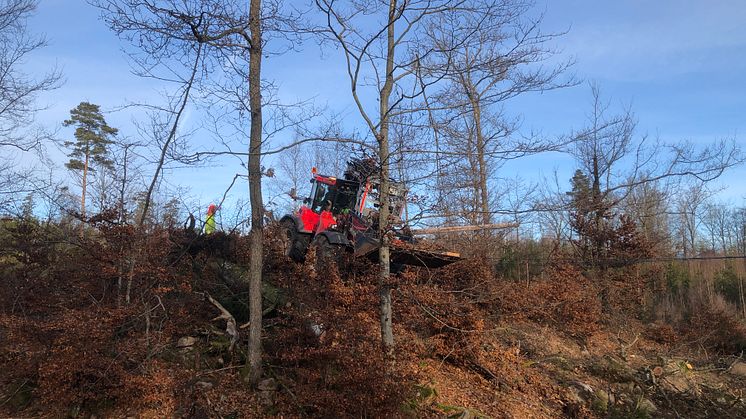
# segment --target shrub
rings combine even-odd
[[[521,318],[525,318],[541,323],[548,323],[573,336],[582,337],[587,337],[598,330],[601,317],[601,304],[596,286],[573,267],[566,265],[553,268],[548,273],[545,280],[536,281],[531,283],[526,287],[516,287],[515,284],[503,285],[499,298],[499,304],[497,308],[501,314]]]
[[[696,299],[692,305],[692,314],[688,325],[683,325],[688,341],[697,342],[707,349],[726,354],[738,354],[746,349],[746,324],[720,296],[716,295],[708,301],[702,298]]]
[[[743,291],[741,281],[732,265],[728,264],[723,268],[716,272],[714,279],[714,289],[729,302],[735,305],[740,306],[742,302],[741,299],[741,294]]]
[[[673,263],[670,263],[667,267],[665,274],[665,277],[667,289],[671,294],[676,294],[688,290],[691,283],[691,278],[687,269]]]

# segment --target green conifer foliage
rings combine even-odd
[[[114,143],[110,138],[117,135],[118,130],[109,126],[97,105],[82,101],[76,108],[72,109],[70,119],[64,121],[63,126],[77,126],[74,135],[76,141],[67,141],[63,144],[70,149],[69,160],[64,166],[73,171],[82,171],[81,215],[85,218],[85,203],[88,172],[100,168],[111,168],[114,164],[109,158],[108,146]]]

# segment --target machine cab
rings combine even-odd
[[[302,230],[306,232],[317,233],[334,227],[340,214],[349,212],[354,206],[359,183],[322,175],[314,174],[311,180],[312,185],[309,197],[304,200],[305,205],[301,207],[298,214],[303,225]]]

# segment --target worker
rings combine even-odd
[[[204,228],[204,234],[210,234],[215,232],[216,228],[215,214],[217,210],[216,204],[210,204],[207,211],[207,217]]]

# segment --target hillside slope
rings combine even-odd
[[[685,326],[642,320],[651,309],[648,299],[630,300],[629,280],[607,283],[610,297],[603,301],[602,281],[593,281],[571,266],[556,266],[541,279],[527,284],[501,280],[480,260],[467,260],[439,270],[410,270],[390,279],[394,297],[396,358],[383,360],[379,344],[377,289],[372,265],[348,259],[340,268],[316,273],[312,263],[295,265],[280,254],[269,231],[264,286],[266,377],[254,392],[244,383],[245,332],[233,351],[219,310],[206,299],[209,294],[243,324],[246,320],[247,289],[242,279],[246,262],[245,238],[233,236],[185,237],[179,232],[161,232],[145,238],[145,252],[133,280],[131,304],[123,304],[116,294],[121,258],[121,231],[89,238],[79,246],[38,247],[30,258],[21,250],[3,260],[0,323],[0,415],[11,417],[378,417],[536,417],[746,417],[746,363],[739,357],[746,341],[743,323],[721,310],[701,307]]]

